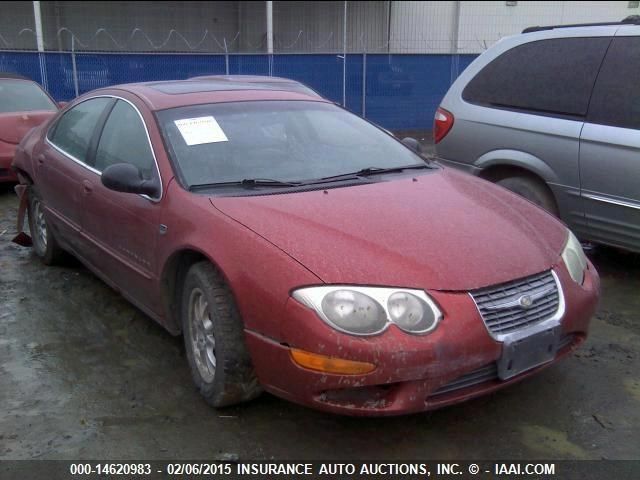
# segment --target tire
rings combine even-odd
[[[203,261],[191,266],[185,277],[181,305],[181,319],[187,356],[193,379],[198,389],[208,403],[214,407],[222,407],[250,400],[258,396],[262,390],[255,375],[250,356],[245,345],[243,324],[231,293],[219,272],[209,262]]]
[[[496,183],[501,186],[521,196],[542,208],[553,215],[559,218],[559,213],[554,199],[548,187],[542,181],[532,178],[524,176],[514,176],[505,178],[497,181]]]
[[[46,265],[53,265],[61,263],[65,254],[57,242],[46,218],[45,209],[45,205],[40,195],[35,186],[29,187],[28,219],[29,229],[31,234],[33,250],[40,259]]]

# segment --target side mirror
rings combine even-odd
[[[423,153],[421,145],[415,138],[409,137],[407,137],[402,140],[403,144],[412,150],[419,155]]]
[[[159,192],[159,186],[156,180],[147,180],[143,179],[140,171],[134,166],[130,164],[120,163],[109,166],[102,172],[101,181],[104,186],[109,189],[120,192],[127,193],[143,194],[152,197],[156,196]]]

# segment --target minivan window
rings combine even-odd
[[[596,83],[587,118],[588,123],[593,123],[633,129],[640,129],[640,94],[638,90],[640,78],[640,37],[616,37],[611,44]]]
[[[544,40],[527,43],[508,50],[484,67],[468,84],[462,94],[464,100],[471,103],[494,107],[529,111],[533,113],[584,117],[587,112],[590,97],[601,63],[611,39],[607,37],[591,37],[589,38],[567,38]]]
[[[56,146],[68,154],[82,162],[87,163],[87,159],[88,147],[98,121],[104,109],[113,99],[104,97],[90,99],[75,106],[69,110],[59,119],[51,132],[49,140]]]

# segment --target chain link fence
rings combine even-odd
[[[452,68],[455,76],[472,61],[475,55],[438,55],[404,54],[347,54],[345,65],[341,54],[280,54],[268,55],[240,54],[218,55],[214,54],[114,53],[26,52],[0,52],[0,71],[17,72],[39,82],[58,100],[69,100],[80,94],[101,87],[122,83],[180,79],[209,74],[238,74],[282,76],[303,82],[330,100],[343,104],[343,78],[345,82],[345,107],[389,129],[400,130],[427,130],[431,128],[434,112],[450,85]]]

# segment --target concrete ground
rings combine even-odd
[[[587,342],[576,354],[532,378],[493,395],[434,412],[394,418],[347,418],[313,411],[265,394],[249,404],[217,411],[207,406],[192,386],[181,338],[174,338],[78,264],[63,268],[43,266],[29,249],[9,243],[15,233],[16,197],[8,187],[0,188],[0,459],[272,459],[324,460],[479,459],[640,459],[640,256],[599,248],[591,257],[602,275],[603,299]]]

